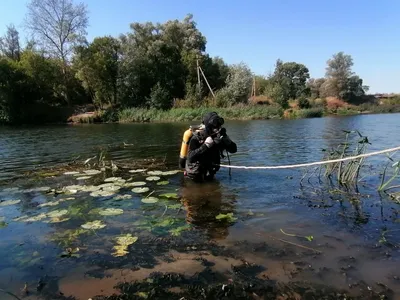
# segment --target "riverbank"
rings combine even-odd
[[[317,106],[304,109],[293,107],[285,110],[276,105],[239,105],[226,108],[209,107],[185,108],[173,108],[169,110],[150,109],[142,108],[128,108],[117,110],[111,109],[87,112],[75,115],[68,118],[68,123],[135,123],[158,122],[184,122],[199,121],[204,114],[209,111],[216,111],[227,120],[245,120],[280,119],[293,119],[312,118],[330,116],[365,114],[394,113],[400,112],[400,105],[392,104],[374,105],[370,104],[368,105],[365,104],[357,106],[329,107]]]

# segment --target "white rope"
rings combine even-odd
[[[369,153],[357,155],[358,156],[351,156],[343,158],[324,161],[322,161],[307,163],[290,165],[270,166],[243,166],[227,165],[221,164],[218,166],[222,167],[238,169],[281,169],[292,168],[305,167],[309,166],[326,164],[344,161],[360,158],[365,157],[381,154],[394,151],[400,150],[400,146],[397,147]]]

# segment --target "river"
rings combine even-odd
[[[107,171],[82,180],[72,175],[63,175],[62,166],[75,159],[83,175],[83,161],[106,148],[108,157],[117,165],[131,161],[150,159],[163,163],[163,167],[147,165],[148,170],[178,170],[178,157],[183,133],[189,123],[63,125],[39,127],[0,127],[0,219],[0,288],[21,296],[25,282],[29,292],[23,299],[93,299],[97,295],[109,296],[122,291],[114,288],[119,281],[147,280],[152,272],[175,272],[207,287],[216,284],[231,286],[250,280],[274,281],[287,285],[289,300],[306,290],[317,295],[318,285],[325,285],[349,295],[374,298],[386,295],[390,300],[400,296],[399,247],[399,203],[386,196],[380,196],[376,191],[387,157],[381,155],[366,159],[357,193],[340,192],[314,179],[300,181],[306,169],[262,170],[241,170],[221,168],[215,182],[202,185],[186,185],[181,172],[160,175],[163,185],[148,180],[149,173],[131,173],[122,168],[111,174]],[[369,139],[368,152],[399,146],[400,114],[381,114],[292,120],[226,121],[227,134],[238,144],[238,153],[230,155],[231,165],[260,166],[295,164],[322,160],[328,150],[344,141],[344,130],[358,130]],[[80,191],[65,195],[36,187],[47,187],[55,190],[72,185],[100,185],[109,176],[122,178],[122,183],[112,196],[94,197]],[[116,237],[127,232],[137,237],[124,256],[111,256]],[[143,181],[158,201],[154,203],[141,203],[142,194],[132,193],[125,183]],[[171,299],[180,299],[187,291],[187,285],[181,282],[164,287]],[[30,222],[18,221],[18,217],[45,214],[55,210],[56,223],[44,218]],[[79,233],[83,223],[100,219],[107,227]],[[137,296],[148,297],[151,289],[143,284],[132,286]],[[97,215],[104,208],[122,209],[124,214]],[[178,199],[161,199],[164,192],[177,194]],[[61,255],[68,248],[79,248],[76,255]],[[153,277],[161,289],[164,278]],[[53,174],[38,176],[42,168]],[[13,299],[12,295],[0,294],[0,299]],[[125,200],[113,198],[116,194],[127,195]],[[232,220],[215,218],[231,214]],[[292,285],[303,281],[307,288]],[[7,200],[21,201],[1,206]],[[251,292],[257,295],[261,290]]]

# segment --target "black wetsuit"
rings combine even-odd
[[[189,143],[187,160],[186,161],[186,176],[196,181],[212,180],[215,174],[219,169],[220,160],[222,151],[226,150],[231,153],[237,153],[237,145],[226,136],[221,139],[218,134],[214,139],[214,144],[209,148],[203,143],[207,137],[206,131],[199,131],[192,136]]]

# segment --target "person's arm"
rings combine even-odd
[[[200,144],[199,140],[196,138],[192,138],[189,143],[188,156],[187,158],[189,163],[192,163],[196,161],[208,150],[208,145],[207,147],[206,143]]]
[[[237,151],[237,147],[236,143],[233,142],[226,133],[226,129],[224,128],[222,128],[217,138],[217,139],[221,139],[217,142],[220,143],[221,143],[223,148],[227,150],[228,152],[232,153],[236,153]]]

